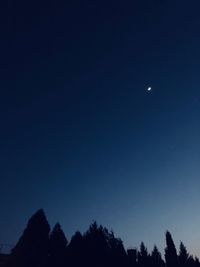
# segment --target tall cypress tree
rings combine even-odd
[[[45,266],[47,260],[49,236],[50,228],[43,210],[41,208],[32,216],[28,222],[27,226],[18,242],[12,251],[9,263],[9,266],[14,267],[41,267]]]
[[[169,231],[167,231],[166,234],[166,243],[165,254],[166,266],[169,267],[177,267],[178,265],[178,258],[176,248],[171,235]]]

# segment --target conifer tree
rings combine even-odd
[[[27,226],[18,242],[12,251],[10,257],[9,266],[14,267],[41,267],[45,266],[47,260],[49,236],[50,228],[43,210],[40,209],[32,216],[28,222]]]
[[[176,248],[173,241],[172,237],[169,231],[167,231],[166,234],[166,243],[165,254],[166,266],[169,267],[177,267],[178,265],[178,258]]]
[[[116,238],[113,231],[109,232],[105,227],[107,235],[107,241],[109,248],[109,266],[125,266],[128,264],[128,260],[126,252],[124,248],[122,240],[120,238]]]
[[[186,248],[182,242],[180,244],[178,259],[179,261],[179,265],[183,267],[187,266],[189,257],[189,255]]]
[[[87,266],[103,266],[106,264],[107,260],[107,254],[108,248],[107,237],[105,231],[105,230],[102,226],[98,226],[96,222],[93,222],[90,226],[88,230],[84,235],[84,249],[87,260]]]
[[[77,267],[82,265],[85,266],[86,264],[86,260],[85,258],[86,256],[84,242],[82,234],[78,231],[72,236],[72,237],[70,242],[68,246],[68,261],[69,265],[73,267]]]
[[[61,228],[60,224],[58,222],[54,227],[50,235],[49,246],[49,266],[64,266],[65,254],[68,241],[67,240],[64,233]]]
[[[77,252],[77,250],[80,251],[83,247],[83,238],[82,234],[78,231],[76,231],[74,235],[72,237],[68,247],[69,247],[69,250],[72,251]]]
[[[140,247],[140,251],[138,253],[138,265],[141,267],[145,267],[149,265],[149,256],[148,251],[145,245],[144,246],[144,242],[141,242]]]
[[[153,250],[151,254],[151,265],[155,267],[163,267],[165,264],[162,258],[161,254],[158,249],[157,246],[154,246]]]

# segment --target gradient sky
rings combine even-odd
[[[1,121],[0,142],[0,243],[15,244],[26,224],[29,217],[39,208],[44,208],[50,223],[60,222],[68,239],[77,229],[85,231],[93,219],[112,229],[123,239],[125,246],[139,246],[140,241],[144,241],[150,250],[155,243],[163,250],[165,239],[164,235],[167,228],[172,234],[178,247],[180,239],[184,242],[190,252],[200,256],[200,73],[200,0],[179,0],[91,1],[20,1],[15,4],[4,3],[1,16],[2,24],[1,42],[0,117]],[[147,86],[152,86],[152,92],[146,92]]]

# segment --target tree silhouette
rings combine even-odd
[[[144,267],[149,265],[150,263],[150,259],[147,248],[146,247],[144,244],[144,242],[141,242],[140,247],[140,251],[138,253],[138,263],[139,267]]]
[[[178,259],[179,261],[179,265],[182,265],[180,266],[184,267],[188,265],[189,253],[188,253],[186,248],[182,242],[180,244]]]
[[[82,234],[78,231],[72,236],[72,237],[70,242],[68,246],[68,251],[67,256],[68,260],[67,261],[69,265],[70,266],[74,267],[84,265],[85,261],[86,262],[84,250],[85,249],[84,242]]]
[[[197,259],[196,255],[194,261],[194,266],[196,267],[200,267],[200,262],[198,257]]]
[[[94,267],[200,267],[199,259],[190,255],[182,242],[180,243],[179,254],[177,255],[176,249],[171,235],[167,230],[166,235],[165,262],[162,258],[161,254],[155,245],[150,255],[143,241],[140,246],[140,250],[134,249],[129,249],[125,251],[122,240],[120,238],[116,238],[113,231],[108,231],[108,229],[94,222],[90,225],[88,230],[83,235],[78,231],[73,235],[69,244],[68,243],[64,233],[61,228],[60,224],[57,223],[50,234],[50,228],[43,210],[38,210],[29,220],[26,228],[16,245],[12,251],[10,256],[1,258],[6,255],[0,255],[1,266],[8,267]]]
[[[123,243],[121,239],[114,236],[114,232],[112,231],[109,233],[107,230],[107,238],[109,246],[109,266],[123,266],[127,265],[128,261],[127,255],[123,245]]]
[[[137,265],[137,249],[133,248],[129,248],[128,250],[127,248],[127,265],[130,267],[136,267]]]
[[[166,243],[165,254],[166,266],[169,267],[177,267],[178,265],[178,260],[176,248],[173,241],[172,237],[169,231],[167,231],[166,234]]]
[[[127,259],[126,257],[127,255],[122,242],[121,239],[115,237],[113,231],[109,232],[106,228],[102,226],[98,226],[96,222],[93,222],[90,226],[87,232],[83,235],[84,241],[84,252],[86,260],[85,265],[86,266],[106,266],[125,266]]]
[[[165,263],[162,258],[161,254],[158,249],[156,245],[155,245],[151,254],[151,266],[156,267],[164,267],[165,265]]]
[[[40,267],[45,265],[47,260],[49,236],[50,228],[43,210],[40,209],[32,216],[28,222],[27,226],[18,242],[12,251],[9,263],[9,266],[14,267]]]
[[[64,266],[64,261],[65,257],[66,247],[68,242],[63,232],[59,223],[57,223],[54,227],[50,235],[49,244],[49,266]]]
[[[107,234],[107,230],[100,225],[99,227],[96,222],[93,222],[90,226],[88,230],[84,235],[85,254],[87,257],[87,265],[90,266],[106,266],[106,265],[108,258],[108,251]]]

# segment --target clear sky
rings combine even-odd
[[[39,208],[43,207],[52,226],[58,220],[61,224],[68,239],[78,229],[85,231],[93,219],[112,229],[123,239],[125,246],[138,246],[143,239],[150,250],[155,242],[162,250],[164,246],[164,235],[167,228],[172,234],[178,247],[180,239],[184,242],[190,252],[200,256],[200,78],[200,31],[199,0],[188,0],[82,1],[37,1],[20,1],[14,5],[5,2],[3,8],[1,42],[0,117],[1,121],[0,142],[0,243],[15,243],[23,230],[29,217]],[[147,92],[148,86],[152,86],[152,91]]]

